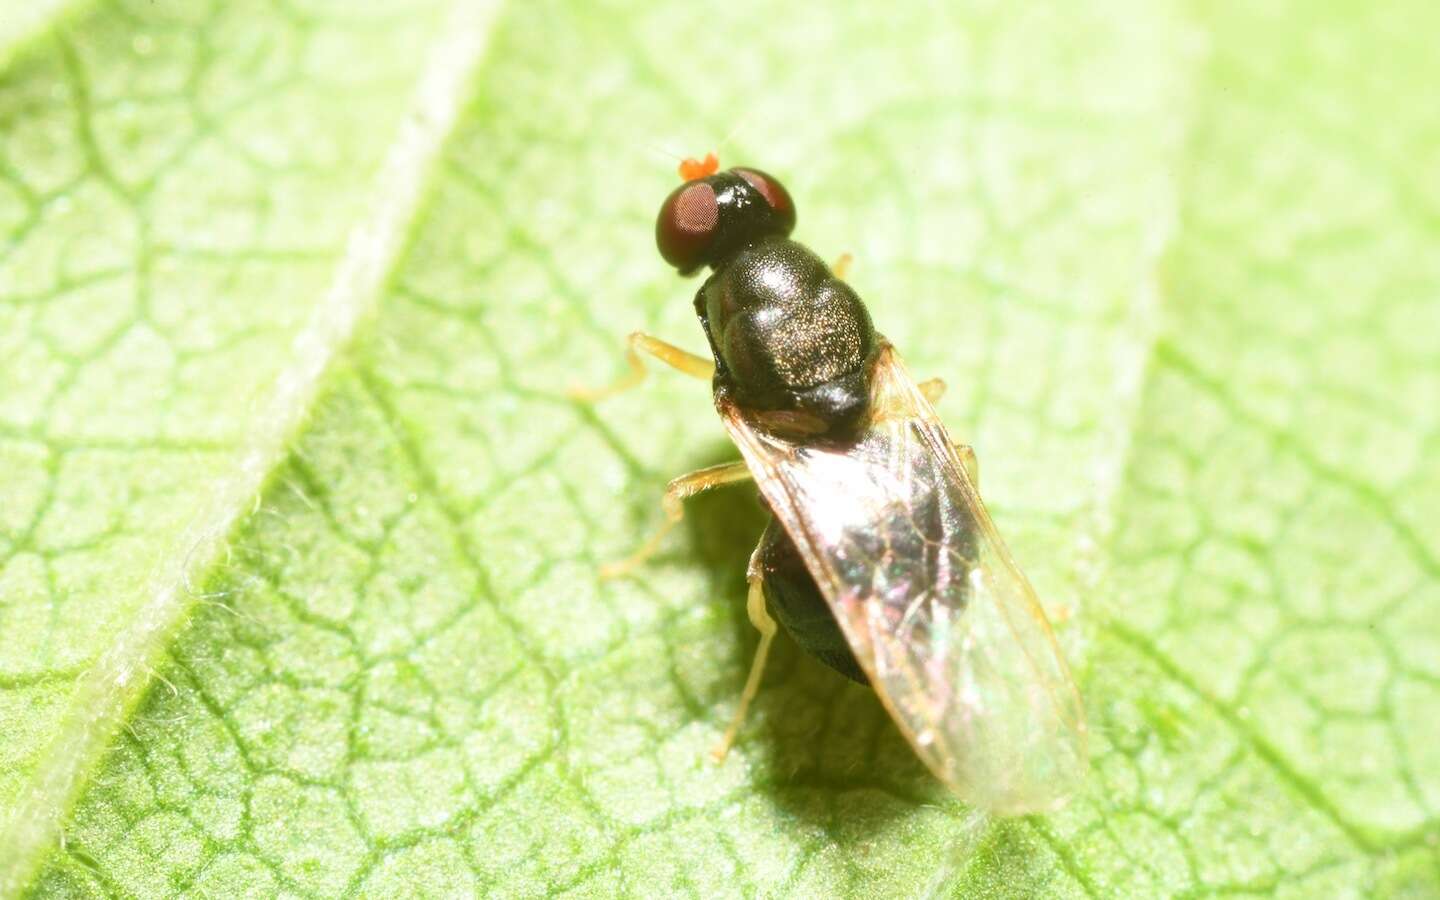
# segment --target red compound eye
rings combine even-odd
[[[732,172],[742,178],[761,194],[785,224],[786,235],[793,229],[796,219],[795,207],[787,190],[777,179],[760,170],[748,168],[733,168]]]
[[[656,243],[661,256],[682,273],[687,274],[699,268],[704,262],[704,255],[712,240],[720,216],[715,192],[711,185],[703,181],[693,181],[682,185],[672,192],[661,207],[656,224]]]

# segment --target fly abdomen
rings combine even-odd
[[[786,630],[803,650],[846,677],[863,684],[868,681],[826,600],[785,529],[772,518],[761,539],[758,553],[768,611]]]

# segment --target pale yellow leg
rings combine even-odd
[[[749,706],[758,692],[770,647],[777,630],[777,623],[768,615],[763,590],[763,582],[758,575],[752,575],[749,584],[747,612],[752,623],[760,633],[760,640],[736,711],[729,726],[721,740],[712,751],[712,756],[717,763],[723,761],[732,746],[745,719]]]
[[[572,398],[586,402],[595,402],[638,386],[645,379],[646,369],[640,353],[648,354],[682,373],[701,379],[712,379],[714,372],[714,365],[712,360],[683,350],[669,343],[640,331],[628,335],[626,359],[631,371],[611,385],[600,388],[573,388],[568,392]]]
[[[978,459],[971,445],[956,443],[953,446],[973,486],[978,492]]]
[[[846,277],[853,263],[853,255],[847,252],[840,255],[835,261],[832,266],[832,271],[835,278],[843,281]]]
[[[751,479],[751,475],[744,462],[733,462],[707,467],[675,478],[668,483],[662,499],[662,506],[666,519],[659,529],[633,553],[625,559],[602,566],[600,570],[601,578],[610,579],[624,575],[641,565],[657,551],[664,538],[683,518],[683,500],[710,488]]]
[[[917,386],[920,391],[927,401],[933,404],[939,401],[947,389],[947,385],[943,379],[936,377],[919,383]]]
[[[972,446],[955,442],[953,446],[973,485],[978,489],[978,460]],[[936,377],[919,383],[917,387],[929,403],[936,403],[945,393],[947,386],[943,379]]]

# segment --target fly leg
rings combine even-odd
[[[835,278],[843,281],[848,273],[853,262],[853,255],[847,252],[841,254],[832,265],[832,272]]]
[[[956,442],[952,445],[973,485],[978,489],[978,460],[972,446]],[[945,393],[947,386],[943,379],[936,377],[919,383],[917,387],[929,403],[936,403]]]
[[[664,538],[683,518],[683,500],[714,487],[751,479],[750,471],[743,462],[733,462],[703,468],[672,479],[667,485],[661,500],[666,522],[633,553],[624,559],[601,566],[600,578],[607,579],[623,576],[641,565],[656,552]]]
[[[645,379],[646,369],[640,353],[645,353],[683,373],[699,379],[711,379],[714,374],[714,364],[710,359],[688,352],[660,339],[640,331],[635,331],[628,336],[626,358],[631,371],[609,386],[598,388],[573,388],[568,392],[572,398],[586,402],[595,402],[638,386]]]
[[[978,459],[972,446],[954,442],[953,447],[960,460],[973,487],[978,491]]]
[[[747,603],[747,612],[752,623],[760,633],[760,640],[737,708],[723,737],[710,753],[717,763],[723,761],[732,746],[743,723],[750,704],[758,692],[770,647],[777,630],[777,624],[768,614],[763,588],[763,577],[752,563],[749,579],[749,589]]]
[[[921,382],[917,385],[918,388],[927,401],[933,404],[939,401],[946,391],[947,385],[943,379],[937,377]]]

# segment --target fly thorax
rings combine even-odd
[[[835,278],[822,260],[802,245],[788,240],[768,240],[742,250],[721,265],[700,291],[706,322],[721,371],[737,401],[757,409],[793,410],[818,415],[826,427],[856,417],[868,396],[866,372],[878,341],[863,301],[842,281]]]

